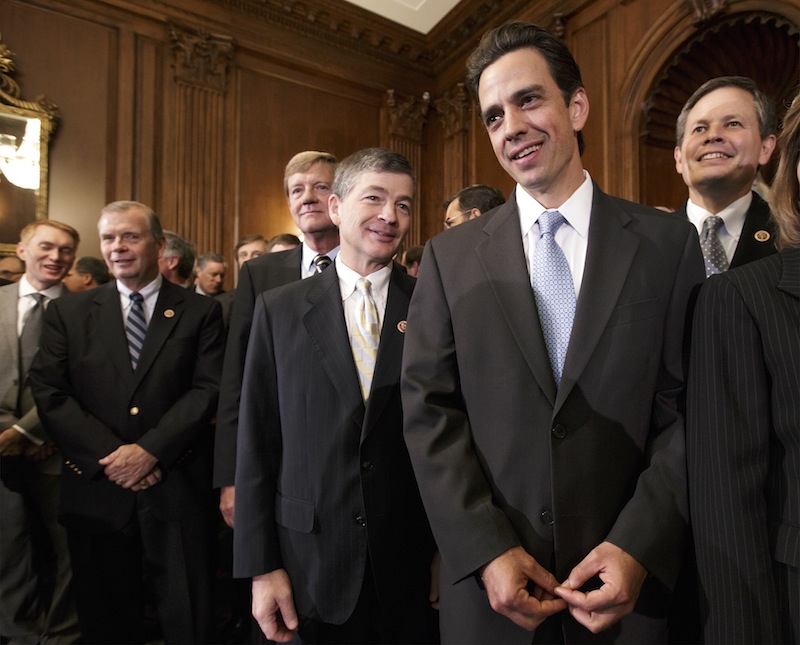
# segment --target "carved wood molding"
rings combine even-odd
[[[386,92],[384,105],[388,119],[388,135],[392,138],[402,138],[421,144],[423,127],[426,123],[431,101],[430,93],[425,92],[420,99],[410,96],[403,98],[396,97],[395,90],[391,89]]]
[[[698,24],[706,21],[727,10],[728,0],[686,0],[692,12],[694,24]]]
[[[434,107],[445,138],[450,138],[458,134],[467,132],[469,128],[469,113],[470,106],[468,93],[464,83],[458,83],[453,90],[447,92],[440,98],[434,101]]]
[[[172,24],[169,28],[170,45],[173,53],[173,66],[175,70],[175,79],[177,83],[214,91],[224,94],[226,90],[228,73],[234,54],[233,39],[227,36],[211,35],[202,29],[194,30],[184,29]]]

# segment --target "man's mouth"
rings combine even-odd
[[[720,152],[713,152],[711,153],[706,153],[700,157],[700,161],[703,161],[711,159],[726,159],[731,156]]]
[[[543,144],[535,144],[537,145],[530,146],[524,149],[518,153],[512,156],[512,160],[519,160],[524,158],[540,150]]]

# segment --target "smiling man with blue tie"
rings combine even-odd
[[[603,642],[664,642],[670,590],[677,576],[687,536],[684,430],[679,397],[683,384],[682,353],[687,307],[692,289],[704,279],[697,234],[687,221],[604,194],[583,168],[580,155],[590,105],[577,65],[562,41],[534,24],[510,23],[487,33],[469,60],[467,80],[498,160],[518,185],[504,206],[432,239],[424,252],[420,277],[409,311],[402,383],[406,441],[442,560],[440,613],[443,643],[589,642],[598,631]]]

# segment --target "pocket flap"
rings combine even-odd
[[[279,492],[276,496],[276,520],[279,525],[289,529],[305,533],[311,533],[314,528],[314,521],[315,513],[313,503],[289,497],[284,497]]]

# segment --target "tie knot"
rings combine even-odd
[[[711,215],[704,220],[703,227],[703,234],[706,235],[711,231],[717,232],[723,225],[723,221],[722,218],[716,215]]]
[[[331,260],[329,256],[321,254],[318,254],[313,261],[314,266],[317,273],[320,273],[324,270],[331,264]]]
[[[369,295],[371,292],[371,283],[368,279],[364,278],[359,278],[356,283],[356,289],[360,292],[365,295]]]
[[[40,293],[36,292],[34,293],[29,294],[31,298],[35,301],[35,305],[33,306],[38,306],[42,304],[44,299],[44,295]]]
[[[130,296],[129,297],[132,303],[137,304],[142,304],[142,303],[144,299],[141,293],[137,292],[131,292]]]
[[[561,213],[557,211],[546,211],[538,218],[540,237],[547,234],[554,235],[560,226],[565,223],[565,219]]]

